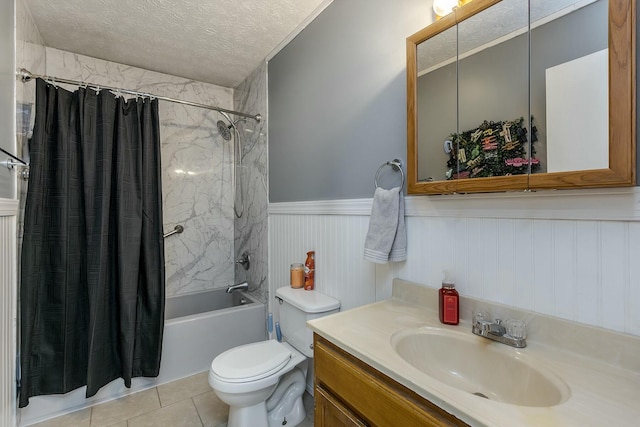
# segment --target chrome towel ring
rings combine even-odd
[[[399,171],[401,175],[401,185],[400,189],[403,190],[405,183],[405,175],[402,166],[402,161],[398,159],[394,159],[394,160],[383,163],[378,169],[374,177],[374,182],[375,188],[379,188],[378,182],[378,178],[380,173],[385,166],[390,166],[393,170],[397,172]]]

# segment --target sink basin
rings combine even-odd
[[[568,399],[570,391],[567,385],[556,375],[538,366],[525,355],[526,350],[517,350],[474,335],[465,334],[437,328],[423,327],[423,328],[399,331],[392,336],[391,343],[398,355],[415,368],[435,379],[448,385],[483,398],[508,404],[532,407],[547,407],[557,405]]]

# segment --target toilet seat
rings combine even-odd
[[[270,376],[279,371],[290,361],[292,354],[288,347],[274,340],[269,340],[245,345],[233,348],[222,353],[214,359],[211,365],[211,370],[217,377],[223,381],[233,383],[239,383],[255,381]]]

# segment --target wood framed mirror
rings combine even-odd
[[[635,0],[474,0],[440,19],[407,39],[407,178],[409,194],[438,194],[632,186],[636,184],[636,115]]]

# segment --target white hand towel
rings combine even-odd
[[[394,262],[405,261],[407,258],[407,240],[405,220],[405,205],[403,192],[399,190],[399,197],[398,223],[394,240],[389,255],[389,261]]]
[[[406,260],[406,229],[404,219],[404,199],[399,186],[388,190],[378,187],[375,191],[373,200],[372,209],[368,231],[365,241],[364,258],[372,262],[383,263]]]

